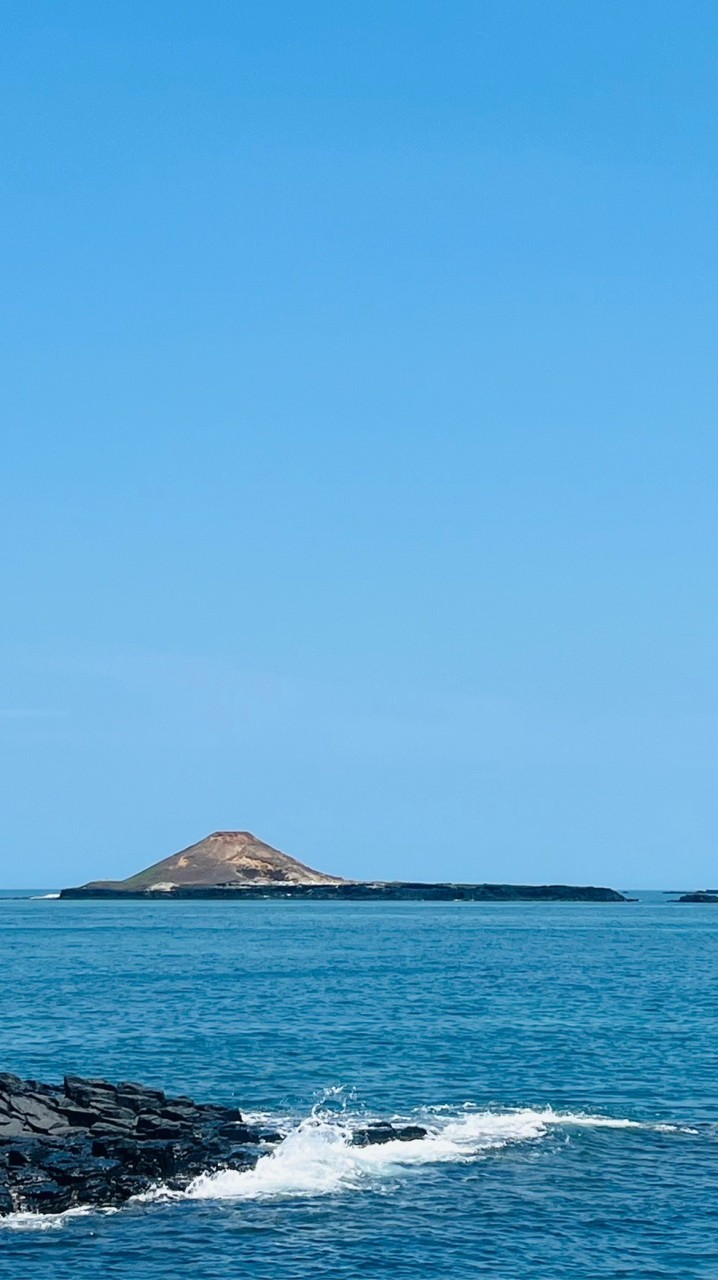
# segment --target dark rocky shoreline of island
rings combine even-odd
[[[104,1080],[66,1076],[62,1085],[46,1084],[0,1072],[0,1217],[15,1212],[58,1213],[80,1206],[114,1207],[161,1184],[171,1190],[182,1191],[199,1175],[225,1169],[248,1171],[285,1136],[269,1128],[245,1123],[239,1109],[221,1105],[196,1103],[187,1097],[169,1097],[159,1090],[128,1082],[112,1084]],[[386,1121],[355,1129],[351,1139],[355,1145],[414,1140],[427,1134],[420,1126],[397,1127]]]
[[[347,881],[339,884],[290,884],[284,883],[244,885],[227,884],[207,885],[176,885],[165,888],[130,889],[117,886],[91,885],[62,889],[60,899],[162,900],[183,899],[220,899],[236,901],[277,899],[351,901],[469,901],[492,902],[628,902],[628,898],[614,889],[593,886],[473,884],[393,882],[380,883]]]

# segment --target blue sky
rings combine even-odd
[[[475,0],[342,3],[28,3],[6,15],[3,47],[5,199],[0,216],[3,417],[0,678],[0,884],[50,886],[130,873],[217,828],[245,828],[324,869],[353,876],[592,882],[638,887],[698,886],[718,879],[716,297],[716,7],[707,3]]]

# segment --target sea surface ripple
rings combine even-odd
[[[399,1280],[493,1276],[500,1280],[638,1278],[712,1280],[718,1275],[718,1109],[716,1061],[718,998],[718,909],[680,906],[655,898],[633,904],[571,904],[200,902],[71,902],[0,898],[0,1068],[48,1081],[72,1073],[136,1080],[204,1100],[225,1101],[281,1127],[287,1137],[251,1171],[206,1174],[180,1195],[162,1187],[115,1212],[76,1211],[53,1218],[19,1214],[0,1225],[0,1275],[11,1280],[130,1280],[197,1280],[395,1277]],[[371,1118],[422,1123],[427,1137],[362,1149],[350,1145],[351,1128]]]

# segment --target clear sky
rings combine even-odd
[[[2,383],[0,717],[0,885],[46,887],[130,873],[218,828],[246,828],[324,870],[356,876],[591,882],[636,887],[690,887],[718,882],[717,214],[718,8],[706,0],[308,0],[24,1],[3,16]]]

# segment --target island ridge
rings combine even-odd
[[[61,898],[231,898],[235,900],[263,897],[338,899],[385,899],[509,901],[513,900],[626,901],[623,895],[612,889],[592,886],[428,883],[397,881],[353,881],[318,871],[273,847],[247,831],[216,831],[202,840],[121,881],[92,881],[82,886],[61,890]]]

